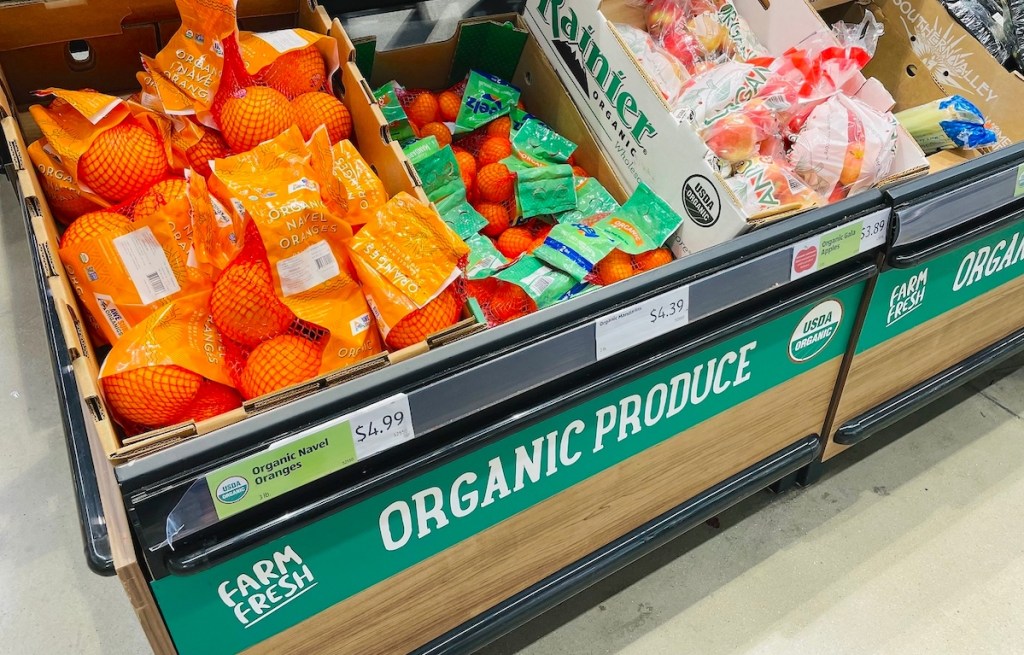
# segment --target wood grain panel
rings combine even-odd
[[[341,654],[376,655],[407,652],[431,640],[745,468],[805,436],[821,430],[841,362],[838,358],[826,363],[584,481],[423,562],[245,651],[250,654]]]
[[[827,460],[848,448],[833,442],[834,431],[851,419],[961,361],[1024,326],[1024,276],[1001,286],[917,327],[854,357],[840,398],[835,420],[829,428],[830,436],[824,456]]]
[[[94,429],[91,425],[87,430],[93,464],[95,468],[100,499],[104,514],[114,567],[151,647],[156,655],[176,655],[176,650],[151,591],[148,582],[139,565],[125,509],[112,467]]]

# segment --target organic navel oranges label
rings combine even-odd
[[[130,222],[127,217],[110,211],[95,212],[78,218],[66,231],[61,243],[60,256],[74,288],[84,306],[95,318],[109,341],[114,344],[127,329],[140,323],[156,309],[166,304],[177,295],[186,295],[210,288],[211,280],[190,264],[189,238],[182,235],[189,216],[188,198],[182,198],[158,208],[143,220]]]
[[[136,118],[126,101],[95,92],[45,89],[39,95],[53,95],[55,99],[49,106],[34,105],[29,109],[55,156],[79,187],[83,195],[101,204],[121,202],[139,193],[170,173],[169,145],[165,143],[156,120],[142,112]]]
[[[100,209],[110,204],[95,196],[91,198],[80,189],[71,175],[44,139],[39,139],[28,146],[28,154],[36,171],[49,206],[56,218],[64,224],[68,224],[81,215]]]
[[[191,108],[171,106],[167,108],[179,112],[190,111],[198,115],[203,124],[214,126],[210,114],[222,75],[225,62],[224,40],[233,37],[237,29],[236,20],[236,0],[177,0],[176,4],[181,18],[181,26],[155,58],[153,74],[159,74],[179,89],[182,95],[191,101]],[[165,97],[165,107],[168,101]]]
[[[286,307],[295,317],[330,332],[324,348],[322,367],[324,372],[341,368],[379,352],[381,347],[367,304],[352,273],[346,246],[352,235],[351,226],[329,208],[322,195],[323,181],[311,164],[312,154],[295,127],[249,152],[216,162],[210,184],[215,196],[236,208],[246,221],[243,248],[217,281],[216,293],[230,281],[231,287],[224,289],[226,307],[248,298],[248,306],[232,310],[247,326],[257,314],[270,331],[251,334],[250,345],[284,332],[287,316],[275,323],[276,310],[265,316],[272,307]],[[258,266],[264,272],[235,278],[234,270],[241,265]],[[263,287],[259,293],[243,291],[245,286],[258,283]]]

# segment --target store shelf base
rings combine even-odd
[[[415,655],[450,655],[474,652],[484,646],[628,565],[749,496],[793,475],[820,457],[820,441],[818,435],[810,435],[724,481],[597,551],[530,587],[415,651]]]
[[[845,423],[835,432],[834,441],[843,446],[854,445],[922,408],[926,405],[1024,350],[1024,330],[1020,330],[917,385]]]

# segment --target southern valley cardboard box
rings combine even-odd
[[[754,225],[785,216],[785,207],[780,212],[748,217],[718,172],[707,161],[708,149],[691,125],[674,118],[661,93],[641,69],[616,28],[616,23],[644,27],[643,9],[626,0],[528,0],[525,13],[527,23],[538,38],[586,120],[627,184],[633,188],[640,180],[648,184],[686,220],[672,247],[678,255],[703,249],[731,239]],[[768,51],[776,56],[813,34],[828,29],[821,17],[803,0],[773,0],[767,9],[757,0],[735,0],[736,8]],[[889,179],[899,179],[922,172],[928,164],[914,141],[901,129],[896,157]],[[859,75],[843,88],[881,111],[891,108],[893,101],[881,84]]]
[[[1019,73],[1008,71],[993,58],[978,41],[959,25],[938,0],[873,0],[867,7],[884,26],[885,30],[879,42],[876,56],[864,71],[883,82],[895,98],[897,111],[917,106],[949,95],[958,94],[978,106],[1000,136],[999,148],[1024,140],[1024,117],[1020,114],[1024,98],[1024,80]],[[957,151],[931,157],[935,170],[977,155],[977,151]],[[865,11],[859,5],[841,8],[848,19],[857,20]]]

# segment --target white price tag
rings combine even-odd
[[[876,215],[866,217],[862,220],[861,229],[861,236],[860,253],[882,245],[886,242],[887,230],[891,213],[887,210]]]
[[[410,440],[415,436],[408,399],[405,394],[398,394],[389,398],[364,408],[354,413],[348,418],[356,451],[357,459],[361,460]]]
[[[689,285],[672,290],[595,320],[596,358],[600,360],[669,332],[686,324],[689,318]]]
[[[795,280],[885,244],[890,211],[886,210],[846,223],[823,234],[816,235],[792,245],[792,259],[791,280]]]

